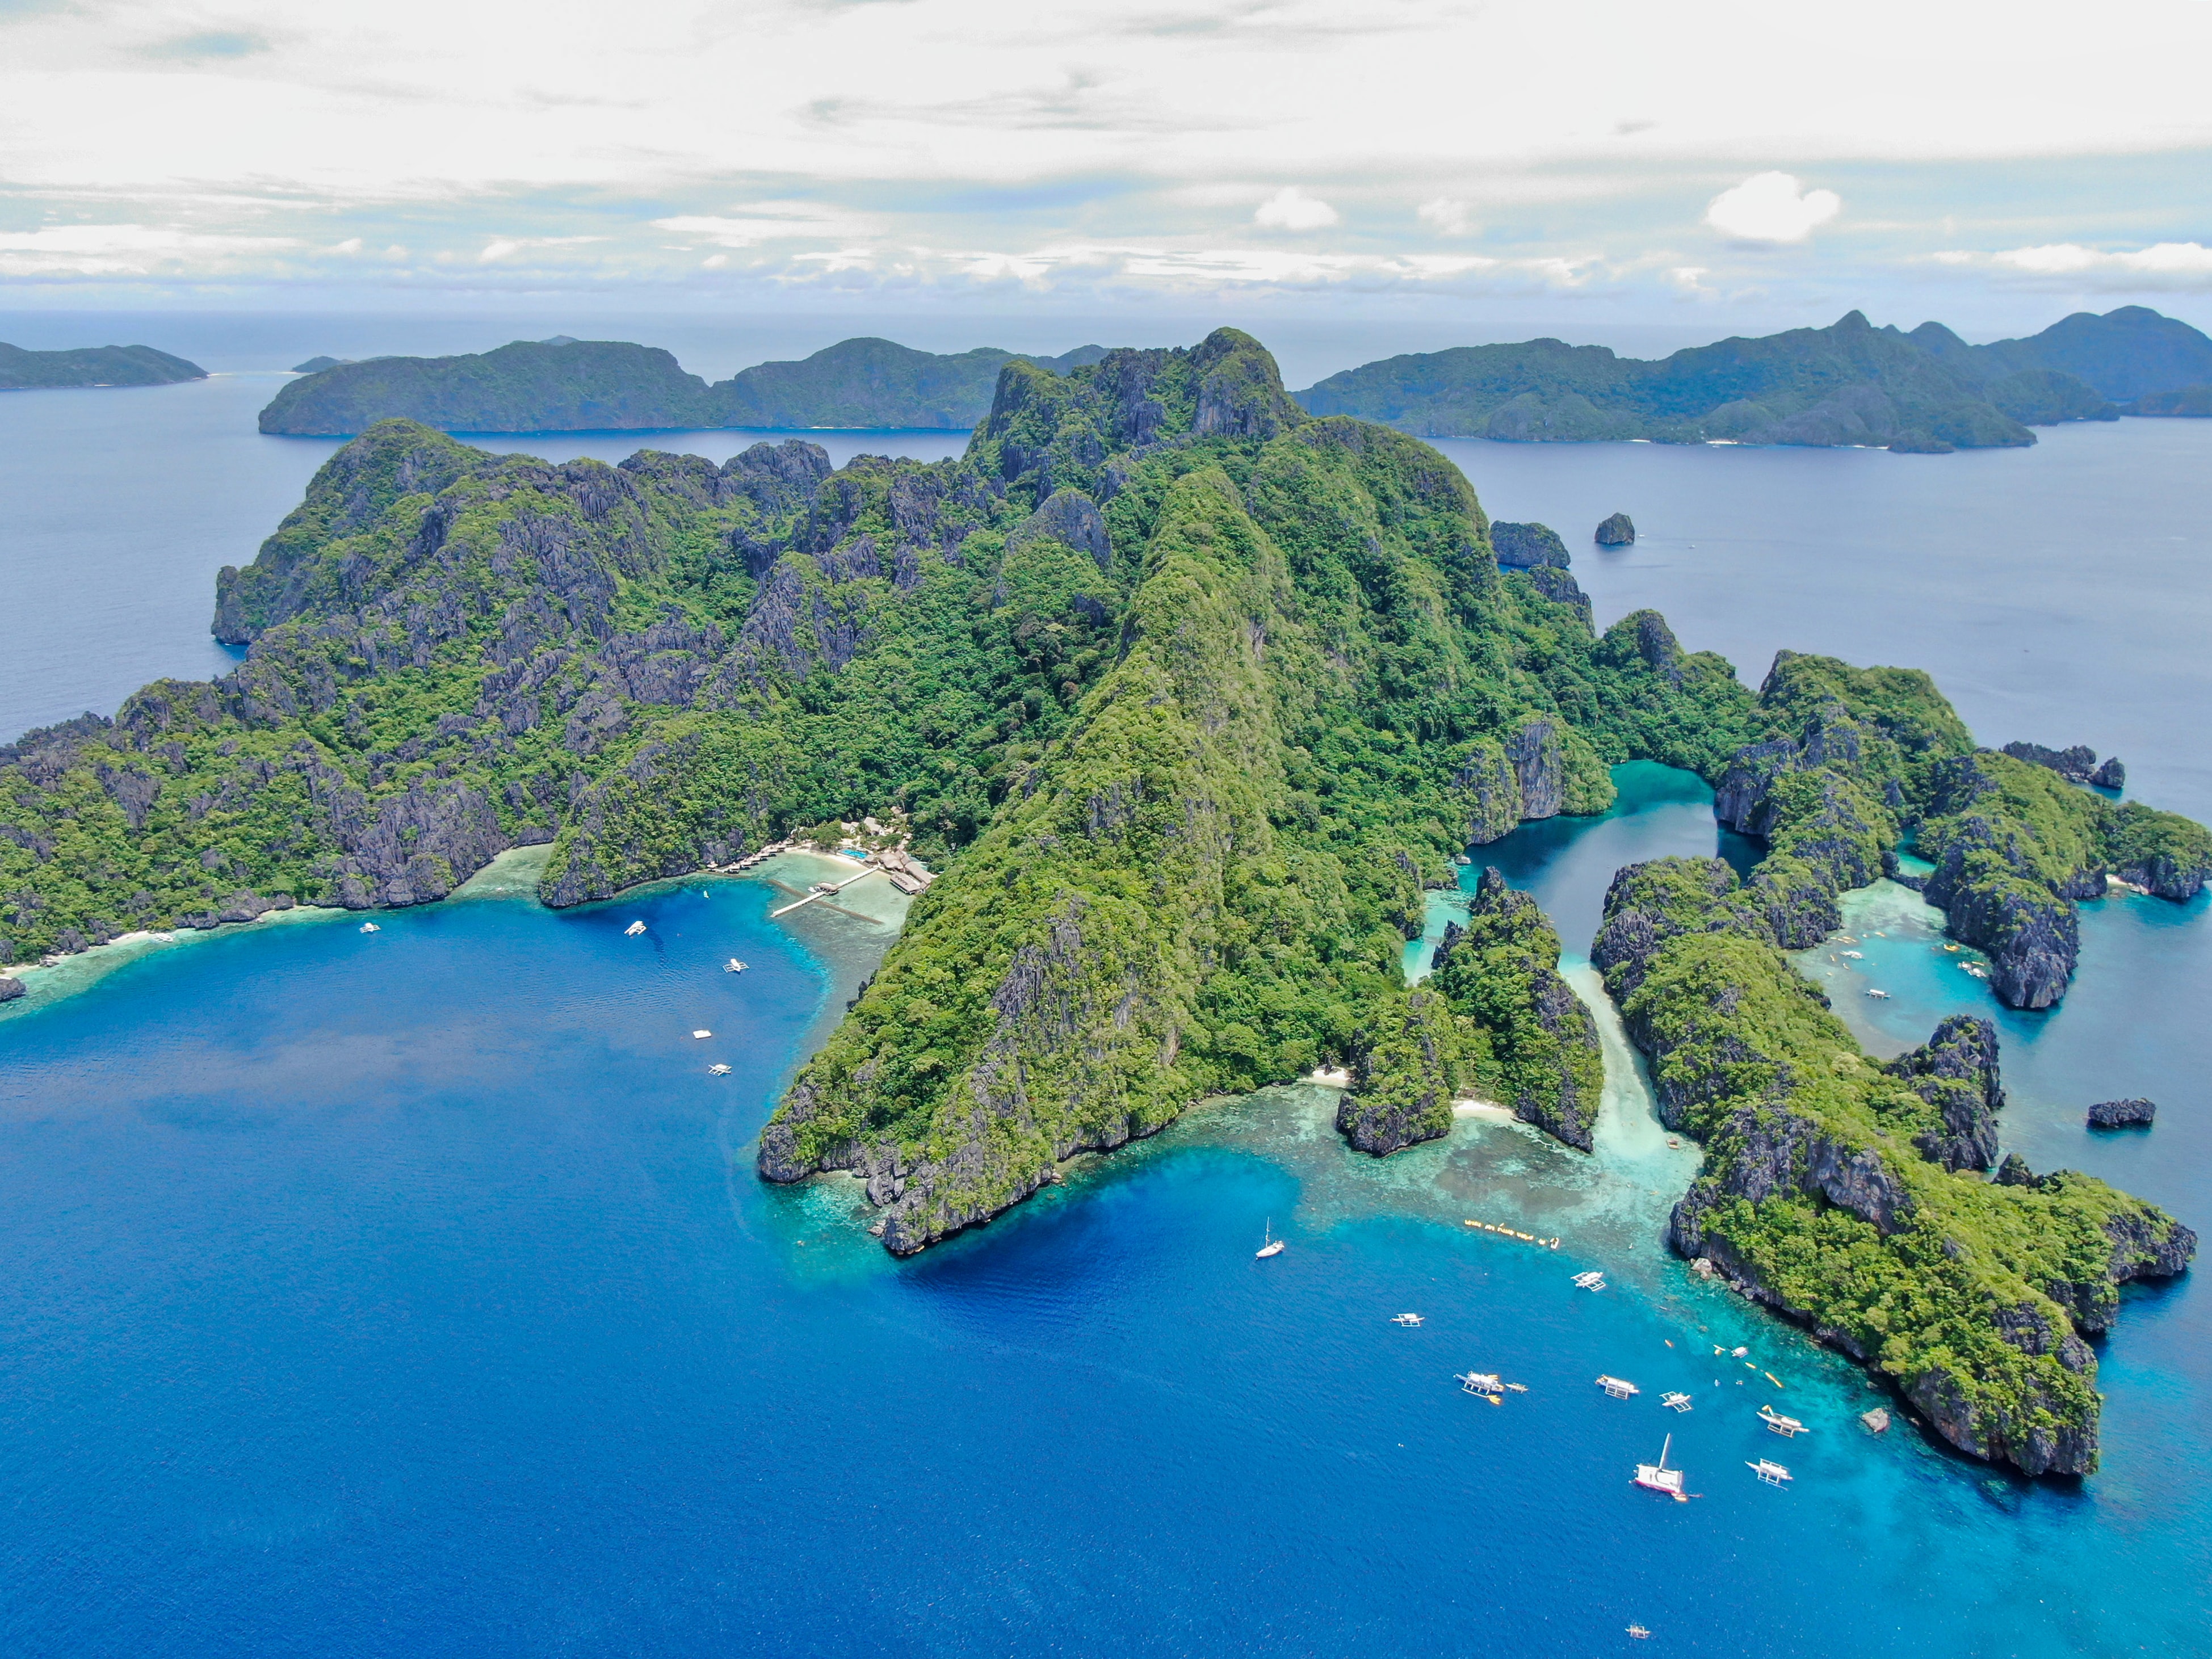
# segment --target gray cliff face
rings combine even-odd
[[[1999,1079],[1998,1045],[1995,1025],[1983,1018],[1955,1015],[1941,1023],[1927,1044],[1889,1063],[1883,1069],[1905,1084],[1940,1112],[1941,1127],[1923,1132],[1914,1140],[1922,1154],[1950,1171],[1989,1168],[1996,1160],[1999,1145],[1996,1115],[2005,1101]]]
[[[1554,720],[1534,716],[1507,740],[1506,751],[1521,789],[1522,820],[1534,820],[1557,816],[1563,807],[1565,790],[1565,765],[1563,743]]]
[[[2045,768],[2075,783],[2089,783],[2100,769],[2094,750],[2080,744],[2059,751],[2030,742],[2015,742],[2004,744],[2002,753]]]
[[[1342,1095],[1334,1125],[1355,1151],[1382,1158],[1424,1141],[1443,1138],[1448,1133],[1449,1117],[1442,1128],[1434,1125],[1435,1109],[1440,1097],[1433,1091],[1413,1102],[1380,1101],[1362,1091],[1363,1083],[1356,1080],[1354,1088]],[[1441,1100],[1448,1112],[1449,1099]]]
[[[1111,568],[1111,549],[1103,518],[1097,503],[1090,496],[1070,488],[1054,492],[1009,538],[1012,545],[1040,537],[1048,537],[1091,555],[1103,573]]]
[[[1555,567],[1563,570],[1570,567],[1571,556],[1563,539],[1550,526],[1537,523],[1492,522],[1490,527],[1492,541],[1499,564],[1505,568],[1527,570],[1542,567]]]
[[[1929,902],[1945,910],[1951,935],[1984,951],[1990,957],[1991,988],[2009,1006],[2032,1010],[2050,1007],[2063,996],[2079,958],[2079,921],[2070,897],[2098,896],[2104,890],[2101,873],[2069,890],[2069,896],[2053,894],[2034,878],[2026,858],[1987,818],[1970,815],[1962,821],[1922,888]],[[2021,879],[1999,884],[1976,877],[1977,854],[1994,854],[2020,871]]]
[[[1526,571],[1527,578],[1538,592],[1553,602],[1569,606],[1579,613],[1584,629],[1595,638],[1594,608],[1591,600],[1568,571],[1551,565],[1541,565]]]
[[[1077,1129],[1057,1139],[1027,1168],[1008,1170],[1005,1146],[1033,1139],[1037,1121],[1025,1074],[1037,1060],[1084,1054],[1085,1034],[1096,1029],[1102,1011],[1091,1006],[1094,981],[1086,971],[1085,909],[1081,900],[1070,898],[1055,918],[1045,941],[1018,949],[991,1000],[996,1030],[967,1075],[969,1116],[959,1144],[941,1158],[912,1158],[890,1139],[835,1143],[811,1164],[798,1150],[797,1131],[826,1107],[804,1079],[786,1097],[786,1109],[763,1132],[756,1166],[764,1179],[785,1183],[824,1170],[848,1170],[863,1180],[870,1202],[884,1211],[876,1230],[886,1249],[902,1256],[1002,1212],[1059,1178],[1058,1164],[1082,1152],[1109,1151],[1157,1131],[1163,1122],[1145,1121],[1128,1109],[1109,1066],[1087,1067],[1073,1104]]]
[[[2086,1118],[2088,1127],[2098,1128],[2114,1128],[2132,1127],[2150,1127],[2155,1119],[2156,1108],[2153,1102],[2142,1098],[2127,1098],[2094,1103],[2088,1108]]]
[[[2203,867],[2183,862],[2169,855],[2159,854],[2124,860],[2114,872],[2123,880],[2142,887],[2155,896],[2176,902],[2186,902],[2204,890],[2208,873]]]
[[[26,995],[26,988],[21,981],[11,977],[0,976],[0,1003],[5,1003]]]
[[[1662,945],[1684,931],[1672,918],[1682,908],[1662,902],[1660,869],[1654,862],[1626,866],[1617,872],[1607,890],[1601,926],[1592,948],[1592,960],[1613,988],[1615,1000],[1624,1002],[1642,985],[1650,963]],[[1706,919],[1698,931],[1760,936],[1765,922],[1762,913],[1742,896],[1734,870],[1723,859],[1712,859],[1670,860],[1672,870],[1685,878],[1703,902],[1695,912]],[[1737,894],[1724,905],[1717,902]]]
[[[1902,1381],[1902,1391],[1948,1443],[1988,1461],[2010,1462],[2029,1475],[2087,1474],[2096,1468],[2100,1450],[2097,1419],[2073,1414],[2031,1389],[2019,1419],[1998,1420],[1978,1410],[1961,1380],[1948,1369],[1932,1367]],[[2046,1329],[2036,1310],[2022,1310],[2007,1330],[2008,1336],[2030,1353],[2052,1351],[2039,1346]],[[2072,1370],[2092,1370],[2094,1362],[2086,1344],[2069,1334],[2055,1350],[2061,1364]]]
[[[1632,522],[1626,513],[1615,513],[1602,521],[1596,528],[1594,539],[1601,545],[1626,545],[1635,542],[1637,533]],[[1774,441],[1790,441],[1785,439]]]

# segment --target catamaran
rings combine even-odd
[[[1686,1472],[1668,1468],[1667,1458],[1671,1447],[1671,1434],[1663,1443],[1661,1457],[1656,1464],[1639,1464],[1635,1467],[1633,1484],[1644,1488],[1662,1492],[1678,1501],[1687,1501],[1688,1494],[1682,1489]]]
[[[1272,1236],[1272,1223],[1270,1218],[1263,1232],[1264,1243],[1255,1253],[1255,1258],[1261,1259],[1271,1257],[1282,1252],[1285,1248],[1286,1241],[1273,1239]]]

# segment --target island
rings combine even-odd
[[[2212,340],[2181,321],[2134,306],[2100,316],[2078,313],[2035,336],[1972,347],[1938,322],[1904,332],[1851,311],[1832,325],[1686,349],[1657,362],[1619,357],[1608,349],[1546,339],[1404,356],[1340,372],[1295,395],[1308,410],[1382,421],[1418,435],[1480,437],[1516,441],[1626,441],[1877,447],[1913,454],[2033,443],[2030,426],[2142,415],[2205,413],[2203,386],[2212,379]]]
[[[714,386],[687,372],[665,350],[627,343],[584,341],[558,335],[544,341],[516,342],[483,354],[437,358],[387,356],[355,362],[310,358],[258,416],[264,434],[323,436],[356,435],[387,417],[413,420],[445,431],[483,434],[671,428],[970,428],[987,412],[998,370],[1018,355],[988,347],[949,356],[923,352],[875,337],[847,340],[799,362],[761,363]],[[1098,360],[1104,349],[1090,345],[1053,358],[1024,359],[1060,371]]]
[[[0,390],[133,387],[167,385],[208,378],[205,370],[191,362],[144,345],[116,346],[38,351],[0,343]]]
[[[1558,537],[1523,526],[1510,566],[1460,470],[1390,427],[1300,410],[1260,343],[1226,328],[1188,348],[1115,351],[1065,372],[1011,358],[963,458],[928,463],[864,456],[839,470],[804,439],[757,444],[725,463],[643,450],[619,466],[486,453],[415,422],[382,421],[334,453],[250,566],[221,573],[216,630],[249,649],[221,680],[156,682],[108,720],[92,714],[0,748],[0,963],[77,950],[136,930],[222,925],[302,902],[366,911],[434,902],[510,846],[550,843],[538,896],[559,908],[753,856],[806,825],[872,815],[904,824],[939,875],[853,1006],[785,1091],[753,1156],[763,1180],[857,1177],[884,1249],[906,1255],[1022,1203],[1084,1152],[1111,1152],[1212,1099],[1343,1066],[1346,1156],[1386,1157],[1449,1133],[1455,1099],[1492,1100],[1571,1148],[1588,1146],[1604,1071],[1593,1014],[1558,972],[1562,941],[1535,903],[1486,870],[1426,979],[1408,984],[1402,955],[1457,860],[1529,821],[1604,810],[1615,764],[1642,758],[1693,770],[1715,784],[1717,815],[1766,848],[1747,878],[1717,860],[1666,860],[1621,872],[1592,950],[1673,1127],[1702,1144],[1704,1167],[1674,1209],[1670,1239],[1692,1264],[1862,1360],[1957,1446],[2033,1474],[2087,1472],[2099,1457],[2094,1336],[2112,1324],[2125,1282],[2185,1270],[2196,1236],[2173,1218],[2085,1174],[1990,1170],[2002,1098],[1994,1029],[1951,1019],[1902,1060],[1877,1064],[1787,957],[1838,927],[1839,898],[1917,855],[1954,933],[1989,951],[1996,994],[2028,1008],[2063,997],[2074,965],[2075,902],[2117,878],[2179,901],[2212,874],[2212,836],[2197,825],[1976,743],[1925,674],[1783,652],[1757,692],[1645,610],[1596,632]]]

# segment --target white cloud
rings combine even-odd
[[[1286,186],[1261,204],[1254,213],[1254,222],[1262,228],[1300,231],[1323,228],[1339,224],[1340,216],[1335,209],[1326,202],[1310,197],[1298,186]]]
[[[2083,290],[2126,291],[2148,289],[2212,292],[2212,247],[2193,241],[2159,243],[2135,250],[2104,250],[2074,242],[2039,245],[1989,252],[1949,250],[1929,255],[1934,263],[1954,268],[1990,270],[2040,282],[2037,285]]]
[[[1450,236],[1463,236],[1475,234],[1480,228],[1471,219],[1469,204],[1464,201],[1445,198],[1438,198],[1422,203],[1417,210],[1419,221],[1439,234]]]
[[[297,246],[294,239],[200,234],[132,222],[46,227],[33,232],[0,233],[0,274],[16,276],[141,276],[161,274],[191,275],[227,268],[238,259],[275,254]]]
[[[1793,244],[1806,241],[1815,228],[1834,219],[1842,209],[1842,200],[1834,191],[1820,188],[1807,192],[1799,179],[1777,170],[1755,174],[1712,199],[1704,217],[1706,225],[1737,241],[1768,244]]]
[[[702,240],[725,247],[750,247],[768,240],[802,239],[846,240],[880,229],[878,222],[820,204],[803,201],[765,201],[745,204],[724,216],[678,216],[651,221],[653,228]]]

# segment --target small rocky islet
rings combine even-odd
[[[878,971],[777,1106],[756,1162],[771,1182],[847,1170],[862,1181],[884,1247],[906,1254],[1019,1203],[1075,1157],[1150,1134],[1204,1098],[1347,1066],[1340,1126],[1352,1146],[1381,1156],[1449,1132],[1454,1098],[1493,1099],[1570,1146],[1587,1146],[1603,1074],[1593,1018],[1559,976],[1559,939],[1535,903],[1486,871],[1421,986],[1405,983],[1401,952],[1460,855],[1533,820],[1604,810],[1614,764],[1644,758],[1694,770],[1715,786],[1717,815],[1768,849],[1747,879],[1717,860],[1659,860],[1617,877],[1593,956],[1653,1073],[1662,1116],[1706,1153],[1671,1225],[1675,1248],[1884,1375],[1954,1444],[2033,1473],[2085,1472],[2098,1458],[2093,1335],[2113,1322],[2122,1283],[2185,1269],[2196,1237],[2156,1208],[2077,1173],[1988,1181],[2002,1094],[1992,1029],[1951,1020],[1904,1060],[1876,1065],[1785,957],[1837,927],[1838,900],[1912,851],[1934,866],[1923,884],[2014,1006],[2049,1006],[2075,969],[2075,903],[2118,878],[2174,900],[2212,873],[2212,836],[2184,819],[2101,795],[2037,758],[1980,750],[1925,674],[1781,653],[1757,694],[1644,611],[1598,633],[1556,536],[1492,526],[1452,464],[1400,431],[1299,408],[1258,342],[1224,329],[1192,349],[1111,352],[1066,370],[1009,360],[964,458],[927,464],[865,456],[840,470],[805,441],[757,445],[723,465],[646,450],[617,467],[485,454],[414,422],[382,422],[336,453],[251,566],[222,573],[215,629],[248,656],[218,682],[168,682],[0,750],[0,960],[70,951],[137,930],[208,926],[300,902],[370,910],[436,900],[509,846],[550,842],[539,896],[557,907],[748,856],[805,825],[896,806],[939,870]]]

